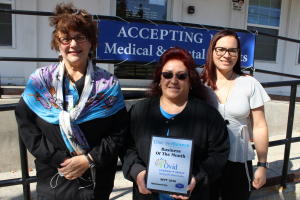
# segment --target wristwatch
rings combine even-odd
[[[269,167],[269,163],[267,162],[257,162],[257,167],[263,167],[268,169]]]
[[[89,163],[89,168],[91,168],[95,167],[95,163],[90,157],[88,154],[85,154],[86,157]]]

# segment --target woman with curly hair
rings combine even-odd
[[[95,52],[97,41],[97,29],[91,15],[84,10],[77,9],[71,4],[57,4],[54,16],[50,16],[50,24],[53,28],[51,47],[59,52],[60,62],[37,69],[30,77],[21,99],[15,111],[21,137],[27,148],[36,158],[35,162],[37,173],[37,195],[40,200],[60,199],[68,200],[81,199],[88,200],[97,199],[108,200],[112,190],[119,151],[123,144],[123,136],[127,123],[127,114],[120,88],[119,81],[110,73],[94,65],[91,60]]]

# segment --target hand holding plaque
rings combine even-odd
[[[190,177],[190,173],[192,148],[192,140],[166,137],[159,137],[153,136],[152,139],[149,159],[147,179],[147,188],[151,190],[159,191],[169,193],[183,195],[189,195],[188,189]]]
[[[137,174],[136,182],[140,193],[143,194],[151,194],[151,191],[146,188],[145,179],[146,174],[146,170],[141,171],[138,175]]]

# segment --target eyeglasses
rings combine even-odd
[[[239,48],[229,48],[219,47],[215,47],[214,49],[215,51],[217,56],[224,56],[226,53],[227,51],[229,55],[233,57],[234,57],[238,56],[239,50]]]
[[[175,76],[178,80],[185,80],[188,76],[188,74],[186,73],[176,73]],[[172,72],[162,72],[162,76],[166,79],[172,79],[174,75]]]
[[[62,37],[58,38],[58,39],[61,44],[68,45],[70,44],[72,40],[74,40],[78,43],[82,43],[87,41],[88,40],[86,36],[84,35],[77,35],[73,37]]]

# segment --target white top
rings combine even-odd
[[[221,114],[225,120],[228,120],[229,124],[227,125],[228,129],[229,136],[230,142],[230,152],[228,160],[235,162],[241,162],[243,163],[249,160],[253,160],[255,156],[253,149],[251,145],[250,138],[252,138],[252,127],[250,117],[250,110],[263,106],[265,102],[270,101],[270,98],[260,83],[254,78],[250,76],[238,76],[235,80],[232,87],[231,91],[228,95],[227,100],[225,104],[221,104],[216,96],[214,92],[210,92],[212,98],[211,99],[213,106],[218,109]]]

